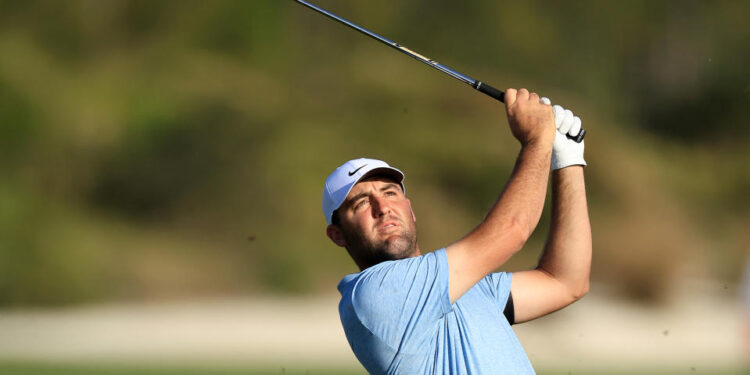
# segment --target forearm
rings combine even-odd
[[[541,215],[547,188],[552,150],[555,137],[554,116],[552,109],[541,101],[537,94],[524,90],[507,89],[505,97],[509,126],[514,136],[521,143],[522,147],[509,181],[483,221],[465,237],[445,249],[449,267],[449,293],[451,302],[455,301],[482,278],[503,264],[516,252],[521,249],[535,227]]]
[[[551,226],[547,242],[539,264],[538,269],[543,271],[565,286],[575,298],[579,298],[588,291],[592,252],[592,237],[587,205],[583,167],[579,166],[572,166],[553,171],[552,194],[552,205]]]

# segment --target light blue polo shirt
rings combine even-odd
[[[454,303],[450,303],[448,287],[449,279],[448,265],[445,248],[422,256],[380,263],[359,273],[345,276],[337,287],[342,295],[339,312],[348,341],[358,359],[370,374],[514,374],[535,374],[533,369],[520,343],[503,313],[511,287],[511,273],[494,273],[486,276]]]

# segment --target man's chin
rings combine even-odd
[[[354,257],[358,258],[363,269],[368,267],[385,261],[405,259],[414,256],[417,252],[416,238],[409,232],[397,231],[399,232],[393,233],[376,235],[375,238],[368,239],[364,237],[356,236],[352,236],[345,238],[351,247],[350,252],[352,252]]]
[[[390,257],[394,260],[402,259],[411,257],[415,252],[414,244],[406,238],[402,236],[395,236],[386,240],[386,251]]]

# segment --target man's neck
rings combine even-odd
[[[418,245],[417,245],[413,252],[408,256],[403,258],[395,259],[384,260],[376,263],[370,264],[363,264],[359,261],[355,260],[355,262],[358,266],[360,268],[360,272],[365,270],[366,269],[386,261],[406,259],[420,256],[422,255]]]

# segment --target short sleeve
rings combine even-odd
[[[510,290],[512,282],[512,273],[499,272],[490,274],[484,279],[487,284],[487,292],[494,300],[502,311],[505,307],[508,300],[508,296],[510,295]]]
[[[433,332],[436,322],[452,310],[448,290],[448,264],[444,249],[420,256],[394,261],[385,262],[364,271],[354,287],[351,297],[356,316],[365,327],[388,346],[408,351],[402,344],[420,345],[429,333]]]

